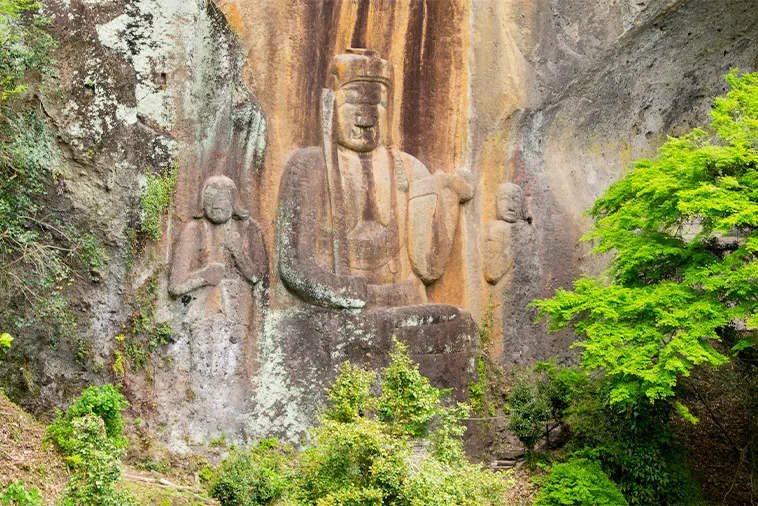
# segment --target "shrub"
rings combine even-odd
[[[378,400],[378,415],[381,420],[389,425],[394,432],[413,438],[420,438],[428,435],[431,421],[444,410],[439,403],[442,397],[449,392],[432,387],[427,378],[420,374],[417,364],[413,363],[409,357],[407,345],[395,340],[395,350],[390,354],[391,362],[382,372],[382,394]]]
[[[7,486],[0,496],[0,506],[42,506],[42,500],[38,489],[32,487],[31,491],[27,491],[24,486],[23,482],[17,480]]]
[[[114,448],[121,449],[126,448],[128,440],[122,435],[123,421],[121,413],[129,405],[117,388],[110,384],[99,387],[95,386],[88,387],[73,403],[65,413],[58,411],[55,421],[47,427],[46,439],[53,442],[64,456],[71,456],[78,441],[74,423],[78,419],[91,414],[97,416],[102,420],[106,436]]]
[[[128,506],[138,504],[129,491],[119,491],[116,487],[121,477],[121,469],[120,458],[125,451],[114,444],[114,438],[108,436],[103,419],[91,412],[75,419],[71,422],[72,433],[68,441],[71,454],[67,457],[67,461],[74,471],[66,487],[61,501],[63,506]]]
[[[407,345],[396,341],[390,364],[380,372],[378,393],[371,394],[372,373],[345,363],[329,394],[330,406],[321,418],[321,425],[312,430],[313,443],[298,456],[297,485],[287,504],[316,504],[320,506],[385,505],[407,506],[436,505],[483,506],[501,504],[505,483],[499,476],[470,463],[464,458],[460,437],[465,429],[461,420],[468,415],[468,405],[448,407],[441,402],[447,392],[432,387],[409,357]]]
[[[624,506],[628,504],[624,497],[616,486],[602,470],[597,462],[581,458],[574,458],[565,463],[554,465],[538,494],[533,506],[562,506],[566,505],[587,506]]]
[[[276,440],[263,440],[258,446],[250,450],[233,450],[231,455],[223,461],[219,469],[211,480],[209,488],[210,496],[216,499],[223,505],[247,506],[264,505],[272,504],[281,498],[287,489],[288,483],[286,478],[291,450],[280,446]]]
[[[597,381],[576,398],[568,411],[568,422],[574,435],[571,445],[576,455],[598,460],[611,479],[616,483],[628,502],[633,505],[684,504],[696,504],[699,499],[699,486],[682,463],[682,455],[673,438],[669,425],[672,405],[664,400],[653,403],[645,399],[640,399],[632,406],[624,407],[610,403],[611,385],[606,378]]]
[[[508,395],[506,405],[509,415],[508,428],[527,448],[531,453],[536,443],[545,435],[545,426],[551,419],[551,407],[550,400],[538,386],[525,377],[520,377]]]

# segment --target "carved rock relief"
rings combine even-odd
[[[520,186],[511,183],[505,183],[498,186],[496,193],[496,219],[489,224],[485,238],[484,255],[484,275],[487,282],[494,285],[512,273],[514,267],[513,244],[516,237],[516,228],[521,221],[527,221],[524,202],[524,193]]]
[[[236,411],[250,402],[250,376],[257,367],[250,367],[257,359],[257,337],[263,316],[255,299],[255,290],[266,285],[268,263],[262,233],[258,224],[240,204],[236,184],[226,176],[216,175],[206,179],[199,194],[198,211],[190,222],[183,227],[175,245],[168,286],[169,293],[180,301],[185,308],[181,327],[188,337],[189,359],[189,387],[194,405],[203,407],[197,411],[203,414],[192,421],[197,426],[207,423],[211,433],[220,429],[213,423],[220,411]]]

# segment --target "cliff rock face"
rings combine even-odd
[[[585,272],[600,272],[603,260],[591,257],[578,239],[589,226],[582,213],[638,157],[652,155],[664,138],[705,122],[712,98],[726,88],[721,77],[734,67],[753,72],[758,64],[758,12],[752,0],[443,0],[294,0],[140,1],[52,0],[47,6],[59,44],[61,100],[46,99],[44,109],[59,133],[66,187],[59,206],[90,224],[111,255],[101,281],[81,288],[79,311],[80,330],[92,343],[93,355],[83,366],[62,348],[52,351],[29,335],[19,337],[19,349],[32,363],[41,407],[60,403],[67,389],[86,381],[122,380],[137,412],[176,449],[226,433],[237,440],[275,433],[296,440],[312,422],[321,392],[344,357],[380,364],[387,351],[398,328],[418,327],[416,357],[438,383],[465,389],[476,332],[468,314],[478,323],[494,307],[495,333],[491,352],[505,365],[568,355],[569,334],[547,335],[526,305]],[[330,87],[332,57],[351,48],[370,48],[394,67],[390,99],[386,101],[388,140],[404,162],[375,161],[374,175],[407,171],[407,206],[407,224],[414,238],[427,229],[414,223],[413,197],[425,195],[416,171],[457,189],[459,212],[432,232],[449,236],[439,277],[421,278],[428,319],[418,322],[393,312],[394,323],[368,316],[363,306],[331,312],[315,307],[281,278],[282,214],[330,196],[317,189],[284,199],[279,188],[290,156],[304,146],[322,147],[306,160],[318,160],[325,140],[322,89]],[[166,171],[177,168],[176,194],[160,240],[134,240],[147,175]],[[146,367],[135,366],[135,350],[126,348],[139,304],[152,318],[147,334],[166,323],[174,334],[150,348]],[[328,221],[314,222],[328,240],[337,228],[332,200]],[[450,324],[455,330],[427,330],[429,322]],[[125,372],[115,367],[119,355],[128,359]],[[417,252],[410,246],[411,265],[418,272]],[[378,188],[378,208],[386,195]]]

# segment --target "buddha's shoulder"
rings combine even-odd
[[[421,179],[430,175],[430,171],[428,169],[421,161],[410,154],[402,151],[396,150],[399,155],[407,174],[412,181]]]
[[[316,146],[310,146],[297,149],[290,154],[287,161],[287,166],[304,165],[311,165],[315,164],[324,165],[324,157],[323,148]]]

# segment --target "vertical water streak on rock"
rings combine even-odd
[[[404,83],[402,92],[401,127],[401,136],[400,145],[402,150],[417,156],[420,141],[423,84],[422,77],[422,35],[424,31],[425,19],[425,12],[424,3],[416,2],[411,5],[404,51],[404,65],[403,69]]]
[[[308,5],[305,18],[306,30],[304,38],[311,42],[305,45],[306,50],[303,56],[304,62],[312,70],[301,74],[299,85],[304,89],[304,93],[298,94],[304,98],[304,116],[300,124],[299,137],[302,145],[320,145],[319,126],[321,89],[325,85],[329,64],[334,53],[336,36],[340,20],[341,0],[324,0],[323,3],[312,3]]]
[[[367,47],[367,35],[369,12],[371,5],[371,0],[358,0],[359,2],[356,22],[354,28],[351,43],[351,47],[359,48],[363,48]]]

